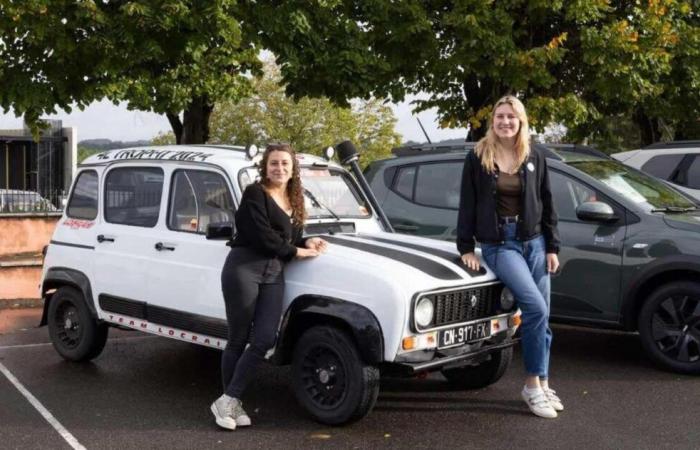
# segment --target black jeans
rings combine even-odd
[[[279,259],[264,257],[247,248],[235,246],[229,253],[222,271],[222,287],[225,303],[228,326],[228,341],[222,356],[222,377],[224,392],[228,395],[239,399],[265,357],[268,351],[274,346],[281,316],[284,287],[283,264]]]

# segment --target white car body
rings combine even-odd
[[[73,190],[63,217],[59,221],[47,252],[43,269],[42,294],[48,306],[55,290],[66,284],[80,288],[96,320],[212,347],[223,348],[226,343],[226,318],[220,278],[224,261],[230,249],[223,240],[208,240],[204,234],[169,227],[175,194],[169,198],[176,171],[188,170],[217,174],[225,180],[235,205],[239,204],[243,189],[257,169],[241,147],[190,146],[170,146],[109,151],[90,157],[78,168],[76,180],[87,170],[86,179],[97,174],[99,198],[96,215],[93,220],[71,217]],[[480,274],[470,273],[459,263],[455,246],[449,243],[385,232],[366,201],[360,208],[360,217],[311,217],[306,224],[307,234],[323,234],[330,244],[326,253],[316,258],[292,261],[285,268],[286,285],[280,339],[285,340],[287,327],[294,319],[297,309],[322,315],[328,307],[322,299],[329,299],[343,311],[330,314],[346,321],[356,337],[359,350],[373,365],[394,364],[413,372],[438,369],[450,364],[469,363],[471,353],[484,354],[491,341],[498,340],[498,348],[510,347],[517,324],[517,311],[514,307],[477,318],[490,330],[488,339],[468,339],[463,343],[454,335],[474,319],[421,328],[413,323],[415,303],[428,292],[461,291],[472,308],[477,307],[474,287],[485,286],[483,292],[496,292],[489,308],[497,310],[502,286],[487,267]],[[157,221],[153,226],[137,226],[113,223],[107,220],[105,210],[106,180],[112,170],[142,168],[162,173],[163,179]],[[298,155],[300,165],[321,174],[340,173],[343,180],[350,176],[342,167],[314,156]],[[451,328],[455,344],[441,352],[436,350],[441,329]],[[290,354],[281,354],[286,347],[278,342],[273,360],[289,363]],[[199,215],[191,221],[194,227],[202,227],[205,216]],[[376,328],[374,338],[364,336],[363,327]],[[368,356],[374,344],[382,355]],[[404,343],[408,337],[416,346],[407,350]],[[344,313],[349,310],[360,311],[362,318]],[[377,326],[361,323],[374,316]],[[47,305],[45,318],[51,326],[50,309]],[[377,339],[377,332],[381,341],[368,343],[360,339]],[[111,203],[117,191],[110,187]],[[343,227],[355,230],[348,233],[340,231]],[[322,233],[327,227],[334,234]]]

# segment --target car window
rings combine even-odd
[[[234,208],[232,196],[223,176],[214,172],[198,170],[176,170],[173,175],[169,200],[168,227],[173,230],[200,233],[205,233],[207,227],[210,223],[227,222],[234,222]]]
[[[661,155],[655,156],[650,159],[644,164],[642,165],[641,169],[646,172],[663,179],[670,180],[675,170],[685,155],[681,154],[674,154],[672,155]]]
[[[158,221],[163,185],[163,172],[160,168],[144,167],[131,167],[127,168],[117,168],[110,171],[107,175],[105,183],[105,220],[110,223],[147,227],[154,227]]]
[[[674,207],[691,208],[695,205],[688,199],[662,181],[646,174],[624,165],[620,162],[609,160],[599,161],[580,161],[568,163],[570,166],[580,170],[604,184],[632,202],[648,209]]]
[[[416,170],[416,166],[407,166],[405,167],[401,167],[397,172],[393,185],[392,190],[404,197],[410,200],[413,200],[413,192]]]
[[[689,167],[687,174],[687,187],[694,189],[700,189],[700,156],[696,155],[693,161]]]
[[[598,201],[598,196],[596,191],[576,180],[572,178],[555,171],[550,171],[550,183],[556,212],[560,220],[578,221],[576,214],[576,209],[581,203],[589,201]]]
[[[420,165],[418,170],[416,183],[415,196],[415,202],[424,205],[441,208],[458,209],[459,205],[461,178],[463,167],[461,162],[457,161],[453,162],[426,164]]]
[[[69,217],[78,219],[93,220],[97,217],[98,201],[98,177],[95,171],[90,170],[81,172],[78,176],[70,199],[68,203],[66,214]]]

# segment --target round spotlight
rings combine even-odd
[[[334,157],[335,153],[335,149],[331,146],[330,146],[326,148],[325,148],[323,154],[324,152],[324,158],[328,161],[329,161]]]
[[[504,287],[500,295],[500,305],[503,310],[508,311],[512,309],[515,303],[515,299],[513,293],[508,287]]]
[[[257,155],[259,151],[258,147],[254,144],[251,144],[247,146],[245,150],[247,158],[251,160]]]
[[[415,321],[417,325],[423,328],[428,326],[432,323],[433,319],[434,311],[434,306],[432,300],[428,298],[422,298],[417,302],[414,313]]]

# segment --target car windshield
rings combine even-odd
[[[594,161],[580,161],[567,163],[598,180],[633,202],[649,209],[658,209],[671,208],[692,209],[696,206],[688,199],[660,180],[630,168],[616,161],[602,160]]]
[[[342,171],[325,167],[301,167],[302,185],[307,192],[305,196],[305,206],[309,219],[330,218],[366,218],[370,216],[370,209],[350,176]],[[242,190],[258,178],[257,168],[249,168],[241,173],[239,180]]]

